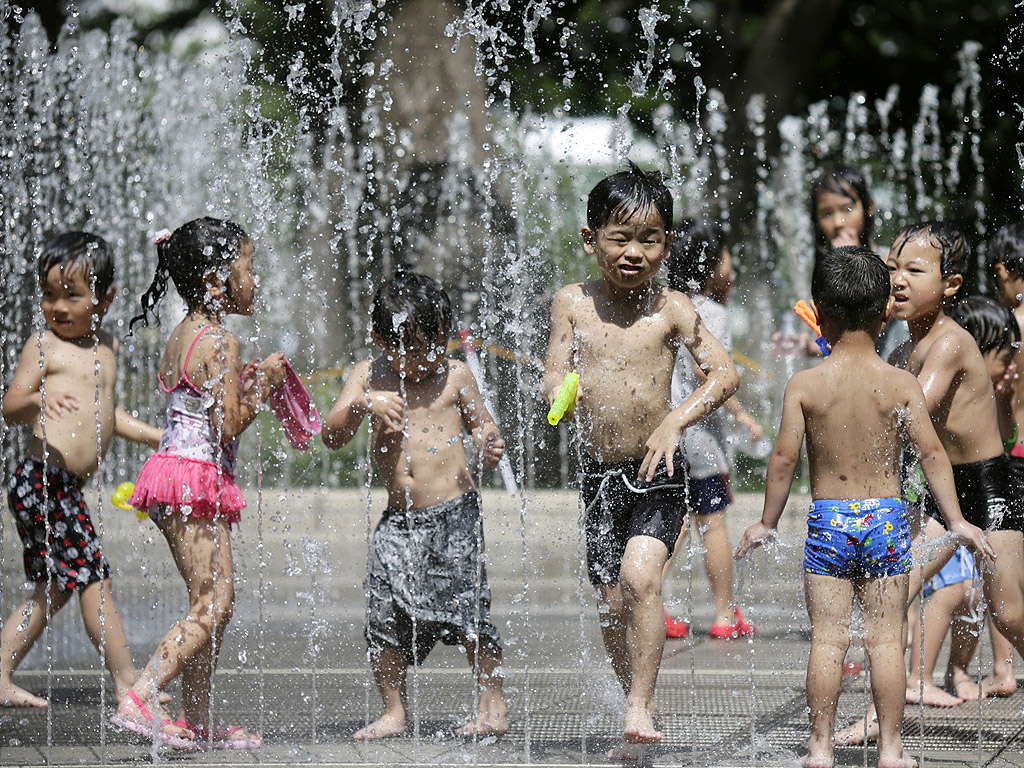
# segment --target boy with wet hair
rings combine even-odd
[[[985,597],[996,629],[1020,651],[1024,646],[1024,516],[1019,505],[1012,502],[1020,492],[1003,449],[999,426],[998,406],[987,365],[972,335],[946,314],[945,307],[955,301],[969,265],[970,247],[964,235],[950,223],[926,220],[900,229],[886,258],[894,303],[893,319],[906,321],[911,339],[894,352],[889,361],[915,375],[921,384],[930,416],[953,467],[955,487],[965,520],[989,532],[989,541],[998,558],[998,568],[981,570]],[[924,495],[925,520],[920,544],[915,543],[915,561],[923,564],[910,573],[909,599],[914,599],[923,585],[938,573],[958,548],[955,539],[942,537],[944,531],[932,494]],[[835,736],[838,744],[854,744],[874,737],[875,725],[869,716],[868,721],[856,723]]]
[[[601,279],[562,287],[553,299],[551,335],[545,363],[544,388],[549,403],[554,400],[564,376],[574,370],[580,374],[576,410],[582,447],[582,498],[589,579],[598,591],[603,641],[627,700],[623,739],[630,744],[657,743],[663,735],[654,725],[654,692],[665,640],[664,617],[661,595],[662,569],[677,541],[686,507],[686,470],[678,447],[683,431],[722,404],[738,388],[738,374],[725,348],[708,333],[688,297],[654,280],[671,249],[672,196],[657,173],[646,173],[630,163],[630,169],[606,178],[593,188],[587,202],[587,225],[581,229],[584,252],[597,258]],[[682,404],[672,410],[670,387],[676,352],[685,346],[707,378]],[[610,753],[610,757],[630,757],[632,747]]]
[[[388,490],[388,505],[373,535],[367,578],[366,636],[370,662],[385,709],[380,718],[353,734],[358,741],[399,735],[406,730],[406,675],[409,664],[421,664],[437,642],[462,645],[478,677],[479,713],[456,731],[464,737],[501,735],[509,729],[502,693],[500,636],[490,619],[490,594],[484,565],[482,523],[478,497],[467,462],[462,435],[471,434],[489,466],[496,466],[504,452],[504,442],[468,367],[445,356],[453,321],[450,301],[439,284],[423,274],[401,271],[377,291],[371,311],[372,338],[384,351],[379,357],[358,363],[349,375],[340,398],[323,423],[322,440],[327,447],[336,450],[350,441],[368,415],[376,467]]]
[[[135,419],[115,403],[118,341],[99,326],[115,296],[113,256],[106,242],[95,234],[71,231],[57,236],[46,244],[36,265],[41,289],[40,305],[47,328],[31,335],[23,348],[13,378],[3,398],[2,417],[10,424],[32,424],[29,455],[16,467],[8,484],[8,504],[24,547],[24,565],[27,578],[36,584],[33,596],[13,611],[0,632],[0,706],[46,707],[49,703],[12,683],[12,674],[57,611],[77,592],[87,634],[104,657],[119,697],[136,682],[137,675],[111,589],[110,572],[82,495],[82,487],[94,474],[114,434],[156,448],[163,432]]]
[[[981,552],[992,555],[980,529],[965,521],[958,507],[950,464],[930,420],[921,388],[914,376],[884,363],[875,350],[875,341],[891,304],[887,269],[875,253],[863,246],[847,246],[825,252],[816,261],[812,278],[813,305],[823,335],[831,345],[831,354],[818,367],[795,374],[786,387],[780,432],[767,469],[765,500],[761,521],[748,528],[734,555],[739,558],[775,534],[799,463],[800,448],[806,435],[812,499],[805,550],[805,590],[813,637],[806,680],[811,729],[808,754],[801,763],[812,768],[830,768],[833,764],[833,724],[841,687],[843,663],[850,641],[850,618],[855,595],[863,605],[866,647],[871,663],[871,684],[880,727],[879,768],[904,768],[917,764],[902,751],[901,731],[906,678],[903,660],[911,533],[900,491],[900,453],[905,438],[909,438],[920,452],[922,465],[950,531]]]

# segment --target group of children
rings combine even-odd
[[[30,454],[10,480],[8,498],[25,546],[25,566],[37,592],[6,621],[0,641],[0,703],[29,706],[47,703],[11,683],[11,673],[51,617],[77,589],[91,639],[104,650],[119,696],[113,723],[176,749],[259,747],[260,735],[214,721],[209,688],[233,602],[230,532],[245,503],[232,475],[238,437],[286,374],[281,353],[243,366],[238,341],[221,323],[227,314],[251,314],[256,296],[252,242],[237,224],[206,218],[190,222],[159,241],[156,276],[133,323],[146,323],[172,280],[188,312],[171,334],[158,371],[167,406],[163,433],[132,418],[114,403],[117,342],[99,327],[114,294],[110,248],[98,237],[74,232],[49,242],[38,264],[46,329],[29,339],[3,402],[5,420],[34,425]],[[903,662],[908,602],[963,543],[982,559],[978,572],[995,626],[1017,650],[1024,647],[1021,458],[1005,457],[1000,432],[1016,424],[1020,399],[1005,395],[1013,342],[996,341],[984,356],[973,336],[946,314],[967,273],[967,241],[948,224],[929,222],[904,228],[884,259],[861,236],[873,213],[859,196],[860,231],[850,230],[855,190],[841,179],[827,191],[835,210],[814,213],[826,240],[818,250],[812,281],[814,309],[831,353],[822,363],[793,377],[787,388],[778,439],[769,464],[763,519],[744,533],[736,558],[772,537],[784,509],[806,437],[812,498],[805,555],[805,585],[813,632],[807,684],[812,733],[806,766],[831,766],[834,720],[855,595],[864,608],[882,767],[913,765],[899,741],[907,678]],[[687,432],[724,404],[740,423],[757,426],[733,397],[740,381],[719,319],[735,276],[720,231],[699,232],[700,222],[686,222],[673,249],[673,200],[661,177],[632,166],[599,182],[589,195],[582,249],[596,260],[601,278],[564,287],[554,296],[543,386],[549,404],[571,371],[581,382],[572,412],[581,449],[580,487],[588,576],[597,593],[602,640],[626,700],[622,746],[608,757],[635,759],[639,746],[661,741],[654,695],[666,634],[661,584],[692,509],[699,515],[716,602],[717,637],[754,633],[733,602],[724,511],[729,499],[728,462],[714,420]],[[366,640],[384,714],[353,735],[360,740],[397,735],[406,729],[405,675],[439,642],[461,645],[477,677],[479,711],[457,731],[464,736],[500,735],[510,728],[502,691],[501,638],[490,617],[480,507],[461,437],[468,433],[492,467],[504,456],[504,442],[470,368],[445,356],[454,321],[450,301],[434,279],[401,271],[377,290],[371,310],[372,337],[382,354],[354,366],[322,429],[327,448],[341,448],[370,418],[371,446],[389,501],[372,538],[367,571]],[[163,535],[189,592],[189,613],[169,630],[140,675],[134,669],[110,590],[109,573],[80,494],[115,433],[159,448],[144,465],[130,503],[148,513]],[[1024,237],[1018,251],[994,264],[997,283],[1017,308],[1024,290]],[[928,484],[922,531],[903,500],[902,479],[912,474],[905,439]],[[890,318],[907,323],[910,338],[886,364],[876,352],[877,337]],[[164,689],[179,674],[183,680],[180,716],[172,722]],[[670,287],[656,280],[667,261]],[[1010,452],[1024,457],[1024,440]]]

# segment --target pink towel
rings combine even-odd
[[[309,438],[321,432],[321,424],[319,414],[302,382],[287,360],[285,360],[286,375],[283,384],[270,395],[267,402],[284,429],[285,433],[293,447],[300,450],[307,450],[309,446]]]

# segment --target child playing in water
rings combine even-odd
[[[839,164],[826,166],[815,178],[810,186],[809,211],[814,235],[816,256],[831,248],[849,245],[859,245],[884,254],[875,242],[875,206],[866,175],[858,169]],[[904,331],[897,323],[889,323],[881,330],[878,345],[880,352],[883,356],[907,339]],[[800,333],[796,342],[796,347],[812,358],[822,354],[813,338],[806,333]],[[794,345],[794,340],[785,340],[777,333],[772,342],[777,350],[787,344]]]
[[[738,376],[727,351],[708,332],[689,297],[659,285],[654,279],[671,250],[672,197],[659,175],[645,173],[632,164],[629,170],[607,177],[593,188],[587,201],[587,224],[582,229],[584,251],[597,258],[601,279],[565,286],[554,297],[544,383],[548,403],[554,400],[564,376],[574,369],[579,375],[577,414],[583,457],[581,497],[584,506],[588,577],[600,594],[599,610],[604,644],[627,700],[623,737],[630,744],[657,743],[663,735],[654,725],[654,692],[666,635],[661,594],[663,569],[680,532],[686,505],[686,472],[679,446],[684,430],[717,408],[737,390]],[[676,355],[685,346],[706,378],[688,398],[673,410],[671,403],[671,381]],[[629,753],[612,750],[611,757],[628,757]]]
[[[756,627],[746,620],[733,600],[733,575],[731,551],[726,523],[726,511],[732,499],[729,483],[730,463],[726,410],[734,419],[737,427],[746,429],[753,443],[762,437],[761,427],[733,396],[719,409],[685,431],[683,450],[689,465],[688,479],[690,507],[704,546],[704,562],[715,600],[716,615],[708,631],[711,637],[724,639],[756,635]],[[668,265],[668,283],[671,288],[688,294],[710,333],[730,352],[732,348],[731,322],[727,306],[735,281],[733,263],[722,229],[716,222],[684,218],[675,228]],[[699,379],[689,355],[680,353],[677,357],[672,380],[672,405],[679,405],[694,391]],[[666,636],[685,637],[688,632],[687,623],[671,619],[666,612]]]
[[[921,455],[921,463],[949,529],[982,553],[992,554],[980,530],[963,519],[957,504],[950,465],[929,418],[921,388],[913,376],[887,365],[875,352],[875,341],[890,303],[888,274],[879,257],[864,246],[847,246],[827,252],[817,258],[811,282],[817,321],[833,352],[819,367],[796,374],[787,385],[779,434],[767,471],[763,519],[747,529],[736,551],[737,559],[775,534],[799,461],[800,447],[806,434],[812,498],[805,551],[805,587],[812,628],[812,643],[806,680],[811,727],[809,753],[801,763],[812,768],[830,768],[833,764],[832,727],[841,686],[842,664],[850,642],[849,627],[854,595],[864,608],[865,641],[872,667],[871,685],[881,729],[878,767],[901,768],[917,764],[903,752],[900,733],[905,687],[903,656],[911,532],[900,495],[899,454],[905,437],[913,441]]]
[[[496,466],[504,452],[504,442],[467,365],[447,358],[445,352],[454,319],[449,299],[436,280],[415,272],[400,272],[377,291],[371,311],[372,337],[385,353],[353,367],[339,399],[323,423],[322,441],[333,450],[351,441],[365,417],[370,417],[376,465],[388,490],[388,505],[374,533],[367,577],[366,635],[371,666],[385,709],[380,718],[354,733],[355,740],[381,739],[406,731],[406,675],[409,664],[420,665],[437,642],[462,645],[477,676],[480,706],[476,716],[456,731],[466,737],[501,735],[509,729],[502,693],[500,636],[490,619],[490,595],[483,559],[483,538],[479,499],[467,464],[462,434],[471,434],[489,466]]]
[[[105,240],[91,233],[70,231],[49,240],[40,255],[37,268],[41,292],[40,306],[47,328],[32,335],[23,347],[14,376],[3,400],[3,418],[10,424],[33,424],[29,455],[16,467],[8,484],[8,504],[24,547],[25,577],[37,584],[33,596],[19,606],[7,620],[0,635],[0,706],[46,707],[49,703],[14,684],[10,677],[51,619],[77,591],[86,632],[104,659],[120,698],[138,677],[112,593],[109,569],[80,490],[97,469],[114,435],[153,446],[159,442],[161,431],[133,418],[115,402],[118,342],[100,325],[115,296],[113,256]]]
[[[1019,651],[1024,645],[1024,515],[1019,505],[1009,503],[1020,494],[1003,451],[997,404],[988,367],[972,336],[945,313],[946,306],[954,302],[969,265],[969,246],[962,233],[948,223],[931,221],[908,225],[899,231],[886,258],[894,300],[893,319],[906,321],[911,339],[893,353],[889,361],[913,373],[920,381],[936,431],[952,463],[957,495],[965,520],[989,532],[989,540],[998,557],[998,567],[981,572],[988,609],[998,629]],[[924,498],[925,521],[921,538],[915,541],[915,563],[922,563],[910,573],[909,599],[915,599],[923,584],[932,578],[952,556],[958,544],[946,538],[933,497],[929,494]],[[835,737],[838,744],[854,744],[873,737],[875,724],[870,714],[867,719],[845,729]]]
[[[226,314],[252,315],[259,283],[253,273],[253,242],[235,222],[203,218],[188,222],[157,242],[158,260],[155,278],[142,299],[142,313],[131,321],[148,325],[151,314],[165,295],[169,278],[188,309],[185,317],[171,333],[157,375],[166,400],[166,428],[158,450],[145,463],[128,503],[140,510],[147,510],[166,540],[188,591],[189,612],[166,633],[140,677],[120,702],[112,723],[174,748],[187,750],[205,746],[224,749],[251,749],[260,747],[261,737],[236,726],[220,726],[211,721],[211,687],[222,640],[234,603],[230,526],[238,522],[245,500],[233,477],[238,437],[257,416],[260,404],[285,378],[284,358],[279,352],[243,368],[237,338],[222,325]],[[158,703],[158,694],[178,675],[182,676],[181,718],[172,723]]]

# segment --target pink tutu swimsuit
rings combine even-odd
[[[170,511],[201,518],[223,517],[231,524],[238,522],[246,501],[234,478],[234,468],[238,438],[219,441],[211,417],[212,396],[193,385],[185,372],[196,343],[211,326],[205,326],[199,331],[188,350],[181,379],[169,390],[157,374],[166,399],[165,430],[159,449],[147,459],[138,477],[129,504],[141,511],[164,504]]]

